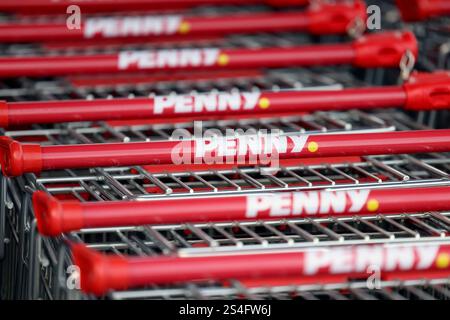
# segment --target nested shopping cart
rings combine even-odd
[[[156,146],[170,146],[177,142],[168,140],[177,128],[193,133],[195,129],[187,119],[162,118],[167,124],[155,124],[141,120],[110,121],[106,119],[82,117],[78,120],[104,121],[65,125],[45,124],[3,133],[15,140],[3,139],[9,166],[1,165],[5,172],[19,177],[2,177],[2,209],[8,222],[6,231],[11,244],[6,267],[12,297],[45,298],[92,298],[104,295],[119,299],[146,298],[205,298],[392,299],[448,299],[448,269],[449,265],[448,232],[450,225],[448,210],[449,131],[429,131],[399,110],[367,111],[368,107],[410,107],[411,92],[415,92],[416,108],[447,108],[448,82],[421,75],[418,85],[338,92],[326,91],[329,101],[341,96],[341,107],[359,109],[344,98],[362,94],[360,110],[298,114],[264,115],[249,120],[246,114],[233,119],[212,120],[206,123],[207,128],[274,129],[281,129],[280,135],[291,144],[306,137],[303,151],[291,153],[274,171],[260,165],[230,166],[180,166],[176,170],[160,163],[171,159],[165,151],[156,165],[138,158],[119,159],[124,150],[129,151],[140,141],[146,141],[141,146],[147,151]],[[312,107],[324,108],[326,101],[320,101],[321,94],[283,92],[258,99],[261,107],[286,107],[286,99],[294,104],[308,97]],[[2,119],[16,119],[15,125],[23,123],[37,105],[7,103]],[[281,82],[287,73],[298,80],[298,74],[276,71],[261,79],[277,92],[280,88],[270,83],[273,76],[285,87],[303,81]],[[380,267],[382,278],[370,289],[366,280],[369,267]],[[43,159],[24,157],[25,162],[39,163],[20,167],[20,150],[29,155],[47,155]],[[311,205],[299,214],[296,199],[306,197]],[[83,82],[86,87],[106,80],[89,77]],[[35,92],[21,91],[28,95],[45,95],[46,91],[37,85]],[[89,149],[93,152],[88,159],[75,152]],[[327,204],[329,211],[313,205],[316,200]],[[55,237],[41,237],[36,228],[35,213],[38,217],[40,233]],[[363,263],[342,264],[342,257]],[[78,290],[79,270],[84,294]],[[292,209],[290,217],[285,211],[288,201]],[[107,158],[101,150],[116,151]],[[113,108],[117,101],[102,101]],[[154,97],[133,104],[150,103]],[[223,211],[220,204],[225,204],[231,208]],[[57,118],[63,122],[75,119]],[[62,102],[57,107],[70,106]],[[155,211],[147,212],[151,204]],[[257,205],[247,207],[249,201]],[[7,170],[18,166],[20,170]],[[74,267],[74,260],[81,270]]]

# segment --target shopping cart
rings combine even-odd
[[[249,168],[169,173],[151,171],[150,167],[112,168],[101,170],[66,170],[57,174],[53,172],[47,177],[38,178],[28,175],[12,180],[7,178],[8,190],[17,190],[10,195],[10,199],[20,199],[20,181],[26,185],[32,186],[30,191],[37,188],[54,194],[65,199],[93,200],[100,201],[132,199],[136,196],[150,199],[157,199],[169,196],[188,197],[243,193],[261,193],[286,190],[311,190],[335,188],[347,188],[351,189],[381,187],[446,185],[448,177],[448,166],[445,155],[428,154],[425,158],[413,156],[394,156],[370,157],[365,160],[344,162],[326,165],[321,164],[301,166],[295,165],[286,168],[277,176],[267,176],[258,168]],[[57,261],[58,251],[65,247],[60,244],[51,244],[54,240],[38,237],[35,229],[28,235],[18,227],[16,233],[37,238],[32,241],[18,242],[34,244],[29,248],[23,248],[20,257],[35,257],[36,261],[29,261],[26,266],[35,268],[28,279],[39,279],[38,272],[44,270],[45,277],[50,283],[34,283],[31,297],[46,295],[53,297],[56,293],[50,294],[52,290],[61,291],[60,283],[54,271],[63,266]],[[444,215],[440,222],[426,222],[413,227],[406,227],[402,224],[393,222],[394,228],[400,230],[399,241],[404,237],[415,239],[421,238],[445,239],[447,219]],[[398,118],[397,128],[405,128],[409,125],[415,125],[400,114],[387,113],[383,116],[387,119]],[[34,216],[30,207],[30,197],[25,201],[27,225],[33,226]],[[396,232],[388,232],[375,226],[375,232],[381,232],[387,241],[395,240]],[[258,240],[262,247],[266,247],[268,243],[263,236],[259,236],[252,228],[248,232]],[[359,112],[363,119],[372,119],[371,125],[387,122]],[[370,215],[359,219],[379,222],[389,218]],[[258,227],[260,222],[227,223],[230,227],[250,224]],[[307,235],[308,242],[316,243],[318,238],[310,234],[299,231],[300,235]],[[435,219],[441,215],[420,214],[421,219]],[[210,239],[209,232],[198,232],[199,239]],[[336,233],[325,231],[333,240],[342,241],[342,236],[335,237]],[[87,229],[85,232],[95,238],[97,229]],[[318,219],[304,219],[323,231],[318,223],[311,222]],[[392,215],[393,219],[403,219],[407,216]],[[107,231],[113,233],[123,228],[112,228]],[[284,224],[283,220],[267,223]],[[68,252],[64,251],[64,259],[69,259]],[[350,230],[354,231],[363,227],[359,225]],[[193,250],[207,250],[201,246]],[[390,221],[386,230],[393,228]],[[249,240],[249,245],[255,245],[254,240]],[[367,241],[367,236],[358,237]],[[177,236],[174,241],[182,241]],[[72,140],[78,135],[71,135]],[[231,241],[238,246],[242,244]],[[387,127],[381,127],[382,132]],[[425,225],[426,231],[421,231]],[[81,231],[82,239],[85,233]],[[276,237],[280,235],[275,231]],[[97,244],[102,248],[101,242]]]
[[[298,136],[299,132],[314,138],[308,150],[315,158],[283,160],[277,174],[268,175],[267,168],[259,166],[180,166],[175,170],[167,166],[131,163],[136,161],[100,168],[101,161],[83,168],[67,169],[67,164],[61,164],[60,169],[34,174],[36,168],[25,168],[29,173],[14,178],[2,177],[2,209],[5,214],[8,248],[3,271],[7,274],[6,297],[25,298],[97,298],[100,294],[115,299],[201,298],[338,299],[445,299],[449,297],[448,262],[448,233],[450,223],[445,201],[435,202],[441,206],[428,207],[407,200],[408,193],[418,188],[444,201],[448,183],[448,145],[446,131],[434,131],[418,134],[432,144],[425,146],[408,140],[396,141],[386,156],[386,145],[370,155],[347,148],[348,154],[327,153],[334,158],[322,158],[322,145],[337,133],[348,132],[342,141],[358,138],[355,133],[366,133],[368,137],[408,137],[410,130],[430,130],[398,110],[370,111],[364,110],[264,116],[250,119],[244,115],[236,119],[211,120],[206,123],[207,128],[233,129],[281,129],[282,136]],[[376,207],[382,215],[370,211],[348,217],[334,213],[331,217],[314,216],[248,220],[224,217],[212,222],[212,211],[207,210],[205,221],[168,221],[148,225],[149,221],[113,223],[109,225],[77,225],[62,231],[73,231],[56,237],[42,237],[37,231],[34,210],[45,212],[52,206],[71,206],[65,201],[72,200],[72,208],[92,208],[154,204],[162,201],[190,203],[285,195],[295,192],[300,195],[373,192],[382,197],[390,194],[389,190],[399,196],[410,209],[394,207],[382,212],[384,201],[363,203],[367,209]],[[39,142],[41,150],[83,150],[88,143],[97,143],[96,148],[103,148],[114,142],[118,149],[127,149],[133,142],[166,143],[177,128],[192,132],[196,128],[185,118],[166,124],[140,120],[106,121],[87,123],[33,125],[29,129],[5,131],[5,135],[20,141],[17,147]],[[366,268],[329,277],[328,272],[308,278],[298,270],[302,265],[290,262],[315,253],[329,257],[340,254],[358,257],[356,251],[372,250],[394,256],[399,252],[434,252],[428,269],[413,264],[409,272],[386,268],[375,290],[368,288]],[[2,91],[16,100],[47,100],[51,97],[93,96],[97,97],[128,96],[130,87],[143,79],[135,75],[111,81],[100,77],[71,78],[72,89],[60,78],[52,81],[51,90],[43,89],[49,83],[24,79],[18,87]],[[275,70],[268,73],[253,74],[219,83],[226,88],[264,86],[276,91],[286,87],[301,88],[303,70]],[[191,77],[181,89],[164,83],[162,90],[188,93],[202,81]],[[170,273],[166,263],[196,267],[182,273],[185,279]],[[279,265],[274,266],[267,257],[283,258],[283,264],[296,271],[281,274]],[[235,271],[247,257],[253,260],[255,268],[243,274]],[[311,78],[340,89],[339,84],[312,71]],[[123,263],[139,266],[139,278],[123,278],[130,270]],[[355,87],[355,77],[344,72],[336,72],[337,77]],[[73,257],[81,269],[83,293],[78,290],[79,269],[74,267]],[[203,263],[215,271],[205,278]],[[165,280],[157,284],[151,273],[158,278],[166,271]],[[384,267],[398,262],[388,259],[381,262]],[[266,277],[247,277],[257,270]],[[144,86],[134,91],[149,92],[149,86]],[[44,233],[46,224],[39,219],[40,229]],[[336,267],[326,263],[322,266],[329,271]],[[109,253],[109,257],[100,256],[94,250]],[[397,87],[396,97],[406,93]],[[232,271],[221,268],[225,261]],[[31,195],[35,193],[35,205],[31,203]],[[439,86],[444,94],[448,86]],[[22,89],[30,85],[34,90]]]

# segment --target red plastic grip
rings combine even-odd
[[[433,83],[445,81],[449,81],[450,79],[450,71],[446,70],[437,70],[430,73],[431,72],[424,72],[414,71],[410,76],[407,82],[408,83]]]
[[[393,32],[388,32],[372,34],[365,37],[362,37],[353,43],[353,47],[355,51],[355,59],[353,64],[358,67],[368,68],[385,67],[393,67],[398,66],[405,53],[409,50],[417,60],[418,54],[418,43],[414,34],[409,31],[395,31]]]
[[[416,73],[412,74],[408,82],[404,84],[404,87],[407,97],[405,108],[409,110],[421,111],[426,110],[450,109],[450,72],[444,71],[439,71],[432,74],[424,73]]]
[[[412,213],[418,212],[439,211],[450,211],[450,187],[383,189],[352,191],[307,191],[252,195],[185,199],[172,199],[137,201],[83,202],[61,201],[43,191],[38,191],[33,194],[33,205],[40,233],[45,236],[57,236],[63,233],[86,228],[99,228],[127,226],[131,225],[197,223],[204,223],[226,221],[267,220],[290,218],[323,218],[331,216],[353,216],[373,214]],[[304,207],[307,201],[308,209]]]
[[[353,23],[359,20],[363,22],[363,28],[365,28],[367,17],[366,6],[362,1],[354,1],[349,3],[329,4],[317,2],[311,4],[307,12],[307,15],[309,20],[308,31],[312,34],[320,35],[331,34],[338,34],[347,32]]]
[[[34,192],[32,199],[34,211],[37,221],[38,228],[41,234],[46,235],[56,235],[73,230],[78,230],[83,228],[84,226],[81,204],[76,201],[70,201],[62,202],[43,191]]]
[[[39,173],[42,169],[41,146],[36,144],[22,144],[8,137],[3,136],[0,137],[1,163],[2,171],[5,176],[19,176],[27,172]]]
[[[428,20],[428,19],[437,17],[450,15],[450,2],[447,0],[396,0],[396,4],[400,10],[401,14],[403,20],[409,22]]]
[[[101,296],[111,290],[121,290],[155,284],[167,284],[199,280],[260,279],[275,277],[291,277],[296,276],[305,279],[314,279],[316,283],[325,284],[338,278],[340,282],[358,278],[367,279],[367,268],[374,264],[379,266],[383,280],[397,275],[404,279],[408,274],[413,275],[437,272],[448,273],[450,269],[450,245],[420,244],[398,245],[394,246],[374,245],[347,246],[326,248],[317,250],[301,250],[286,252],[262,252],[258,254],[248,254],[193,257],[123,257],[102,255],[80,244],[73,244],[72,249],[75,264],[80,267],[81,289],[85,292]]]

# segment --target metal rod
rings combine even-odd
[[[200,198],[190,198],[137,201],[65,202],[49,195],[43,191],[36,191],[33,197],[34,210],[41,234],[48,236],[56,236],[62,233],[87,228],[96,228],[115,227],[132,225],[163,224],[256,220],[274,220],[292,218],[310,218],[344,216],[354,216],[399,213],[410,213],[432,211],[445,211],[450,210],[450,187],[431,187],[429,188],[412,188],[339,191],[321,191],[289,192],[235,196],[220,196]],[[404,228],[398,223],[397,227]]]

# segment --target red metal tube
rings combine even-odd
[[[142,119],[157,120],[191,117],[218,117],[266,115],[283,113],[296,114],[303,112],[308,112],[332,110],[337,111],[353,109],[386,108],[394,107],[417,111],[421,110],[444,109],[450,108],[450,76],[443,71],[430,74],[415,74],[411,77],[410,81],[402,86],[378,87],[323,91],[252,92],[232,93],[215,93],[195,95],[161,96],[150,98],[116,99],[24,102],[0,102],[0,127],[4,128],[39,123],[51,123],[81,121],[116,120]]]
[[[190,116],[218,116],[268,114],[283,112],[301,113],[322,110],[342,110],[366,108],[400,107],[405,106],[407,96],[403,87],[389,87],[369,88],[322,91],[314,91],[268,92],[218,93],[198,95],[162,96],[151,98],[115,99],[80,100],[60,101],[49,101],[0,103],[0,127],[24,125],[39,123],[51,123],[80,121],[121,120],[142,118],[155,119],[169,119]],[[427,107],[421,103],[420,107]],[[447,85],[450,85],[450,77]]]
[[[450,1],[446,0],[396,0],[396,3],[400,10],[403,20],[408,22],[417,21],[421,21],[426,20],[437,17],[446,16],[450,16]]]
[[[410,32],[386,32],[363,37],[351,43],[303,46],[284,48],[243,49],[223,49],[213,48],[191,49],[150,50],[142,51],[124,51],[117,54],[109,54],[82,56],[56,56],[0,58],[0,77],[37,76],[51,76],[72,74],[99,73],[109,73],[142,70],[154,71],[159,70],[185,70],[202,69],[245,68],[262,67],[267,68],[301,66],[328,65],[350,64],[356,67],[369,68],[375,67],[394,68],[398,66],[406,51],[411,51],[416,57],[418,52],[416,37]]]
[[[86,18],[79,30],[69,30],[65,23],[49,23],[43,24],[31,23],[5,24],[0,26],[0,42],[24,42],[69,40],[96,39],[100,38],[107,39],[123,37],[127,38],[138,37],[157,37],[165,39],[167,36],[216,35],[263,32],[302,31],[314,34],[346,34],[350,25],[357,20],[366,21],[365,5],[360,0],[350,4],[346,3],[340,4],[320,4],[309,7],[307,11],[272,13],[238,14],[234,16],[202,17],[186,17],[178,15],[164,16],[134,16],[99,18]]]
[[[61,201],[49,195],[43,191],[38,191],[33,194],[33,206],[40,233],[46,236],[57,236],[63,233],[85,228],[112,227],[135,225],[189,223],[256,220],[265,220],[291,218],[313,218],[335,216],[349,216],[375,214],[408,213],[450,210],[450,187],[434,187],[430,188],[409,188],[373,190],[329,191],[287,192],[237,196],[230,196],[139,201],[83,202],[73,201]]]
[[[62,0],[58,1],[46,0],[23,0],[19,1],[0,1],[0,11],[9,12],[34,13],[37,14],[49,13],[66,14],[67,7],[71,5],[79,5],[85,13],[106,12],[128,11],[173,9],[184,9],[201,5],[251,4],[266,4],[277,7],[297,5],[305,5],[309,3],[309,0],[100,0]]]
[[[450,129],[446,130],[425,130],[363,134],[298,135],[283,136],[274,134],[242,136],[238,137],[207,138],[179,141],[99,144],[77,145],[43,146],[36,144],[22,144],[7,137],[0,137],[0,148],[3,149],[2,156],[2,170],[5,176],[18,176],[28,172],[39,172],[43,170],[131,165],[190,164],[215,164],[222,163],[241,165],[267,165],[276,166],[278,159],[322,157],[360,156],[369,155],[415,153],[450,152]]]
[[[298,276],[306,279],[314,277],[317,284],[330,281],[330,277],[340,277],[340,281],[356,278],[366,279],[368,266],[379,266],[383,279],[394,278],[398,275],[403,277],[409,273],[441,272],[448,275],[450,267],[450,245],[394,245],[348,246],[303,251],[197,257],[140,257],[126,258],[122,256],[106,256],[92,250],[80,244],[73,244],[72,249],[75,264],[80,267],[81,287],[84,292],[101,296],[111,290],[118,290],[154,284],[164,284],[197,280],[207,280],[250,279],[270,277],[281,277]]]

